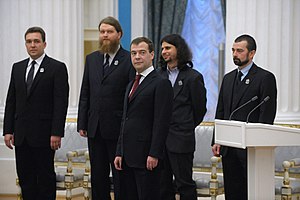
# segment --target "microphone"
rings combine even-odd
[[[262,101],[255,107],[251,110],[247,116],[246,123],[248,123],[250,115],[259,107],[264,103],[268,101],[270,98],[271,97],[267,96],[262,100],[264,101]]]
[[[230,114],[229,120],[231,120],[232,117],[234,113],[242,108],[251,102],[252,102],[258,99],[258,96],[255,96],[253,97],[248,101],[237,108]]]

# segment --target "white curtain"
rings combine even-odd
[[[218,48],[221,43],[225,43],[225,32],[222,14],[222,9],[220,0],[189,0],[187,6],[186,10],[184,23],[183,28],[182,35],[188,43],[191,50],[193,54],[194,69],[198,70],[204,77],[205,84],[207,91],[207,106],[208,110],[206,115],[203,121],[213,121],[214,119],[218,95]]]

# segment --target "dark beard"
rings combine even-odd
[[[115,53],[117,50],[119,46],[119,41],[117,40],[113,40],[108,43],[104,44],[102,40],[100,40],[99,43],[99,51],[102,53]]]
[[[245,61],[241,61],[241,60],[237,58],[233,58],[233,63],[234,61],[235,65],[239,66],[243,66],[249,62],[249,61],[248,57]]]

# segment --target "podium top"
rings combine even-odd
[[[249,123],[237,121],[221,120],[215,119],[215,143],[226,146],[241,148],[251,147],[284,146],[300,146],[300,129],[268,124],[256,123]]]

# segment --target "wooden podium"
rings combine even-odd
[[[300,146],[300,129],[257,123],[249,123],[236,121],[220,120],[215,120],[215,143],[225,146],[247,149],[248,155],[248,200],[256,200],[275,199],[275,168],[274,170],[275,161],[274,150],[276,146]]]

